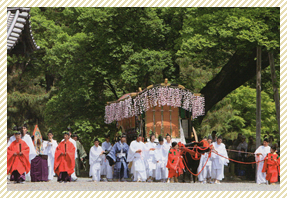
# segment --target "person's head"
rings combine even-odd
[[[232,140],[230,138],[227,142],[227,145],[230,146],[233,144]]]
[[[238,135],[237,139],[241,139],[242,135],[242,133],[238,133]]]
[[[14,133],[17,143],[21,138],[21,133],[18,131]]]
[[[207,137],[205,135],[203,139],[204,140],[208,141],[207,140]]]
[[[170,134],[167,134],[166,136],[166,140],[169,144],[171,140],[171,138]]]
[[[269,139],[270,142],[273,142],[274,140],[273,136],[270,136]]]
[[[123,143],[126,142],[126,135],[124,133],[121,137],[121,140],[119,140]]]
[[[73,140],[77,141],[78,139],[78,135],[77,134],[73,134],[72,137]]]
[[[241,137],[241,141],[242,143],[246,141],[246,137],[244,135]]]
[[[175,150],[176,148],[177,150],[178,146],[177,142],[172,142],[172,146]]]
[[[207,139],[207,141],[210,145],[212,142],[212,136],[210,134]]]
[[[217,132],[216,131],[212,131],[212,137],[215,138]]]
[[[227,143],[227,139],[225,138],[223,138],[222,141],[225,145]]]
[[[138,142],[142,141],[142,137],[141,134],[139,134],[136,139],[137,143]]]
[[[276,146],[274,145],[270,147],[272,148],[270,149],[271,153],[275,153],[277,150]]]
[[[218,136],[217,140],[217,144],[221,144],[222,142],[222,136]]]
[[[65,132],[64,135],[64,140],[67,141],[70,137],[69,132]]]
[[[41,143],[40,139],[37,139],[37,147],[41,147]]]
[[[26,124],[25,123],[22,127],[22,132],[24,137],[25,136],[28,130],[28,128]]]
[[[263,141],[264,148],[265,147],[267,147],[269,143],[269,139],[267,138],[266,137]]]
[[[110,142],[110,136],[109,135],[105,135],[105,138],[106,142]]]
[[[252,135],[251,137],[250,135],[248,139],[250,144],[253,144],[254,139],[253,139]]]
[[[97,148],[99,146],[99,142],[98,138],[95,138],[94,143],[94,144]]]
[[[155,134],[151,134],[150,137],[150,141],[153,142],[155,141]]]
[[[159,136],[158,141],[159,139],[159,144],[162,145],[163,145],[164,141],[163,137],[161,136]]]
[[[50,130],[47,135],[49,140],[52,140],[53,136],[53,134],[51,130]]]

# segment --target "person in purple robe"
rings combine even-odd
[[[120,141],[116,142],[115,144],[107,155],[106,158],[109,162],[110,166],[114,165],[114,173],[113,178],[119,181],[127,181],[124,179],[128,178],[128,169],[127,156],[129,148],[129,147],[126,143],[126,135],[123,134],[121,137]]]
[[[31,162],[31,171],[30,173],[31,177],[31,181],[34,182],[48,181],[48,163],[47,158],[48,156],[43,154],[44,149],[43,149],[41,140],[39,139],[38,138],[35,147],[35,148],[37,155]]]

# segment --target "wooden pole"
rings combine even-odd
[[[276,116],[278,124],[279,132],[280,134],[280,108],[279,97],[278,90],[276,84],[276,78],[275,67],[273,54],[274,53],[270,52],[268,53],[269,57],[269,58],[271,73],[272,84],[273,88],[274,96],[276,111]]]
[[[258,148],[261,144],[261,47],[258,46],[257,49],[257,58],[256,75],[256,148]]]

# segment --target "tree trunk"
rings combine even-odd
[[[280,134],[280,104],[278,90],[276,84],[276,77],[274,61],[273,53],[270,52],[268,53],[269,57],[271,73],[272,83],[274,93],[274,97],[276,109],[276,115],[278,124],[279,132]]]
[[[200,92],[205,98],[205,114],[218,102],[224,98],[228,94],[249,80],[253,78],[256,74],[256,48],[251,49],[253,50],[241,52],[237,51],[230,59],[228,62],[214,78],[206,84],[206,85]],[[268,56],[267,52],[263,51],[262,58],[263,56],[262,63],[262,70],[269,66]],[[201,123],[204,117],[203,115],[198,118],[198,122]]]
[[[257,56],[256,73],[256,148],[258,148],[261,144],[261,47],[257,47]]]

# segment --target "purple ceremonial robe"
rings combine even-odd
[[[47,181],[48,181],[48,163],[47,159],[44,158],[40,156],[36,156],[31,162],[31,172],[30,170],[31,180],[32,182]]]

